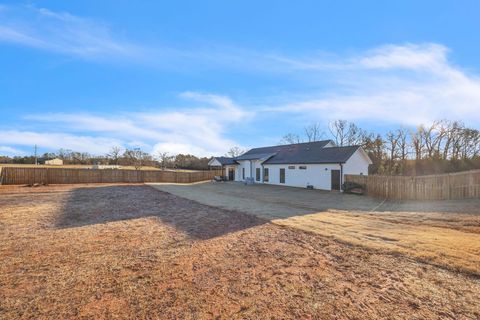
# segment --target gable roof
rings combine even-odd
[[[320,148],[315,146],[304,145],[302,146],[293,146],[281,150],[274,156],[263,163],[268,164],[303,164],[326,163],[345,163],[361,146],[352,146]]]
[[[233,159],[237,161],[246,160],[258,160],[263,161],[264,164],[303,164],[326,163],[345,163],[361,146],[355,146],[331,147],[326,147],[332,140],[324,140],[322,141],[275,146],[256,148],[252,149],[238,157]]]
[[[317,141],[313,142],[292,144],[284,145],[271,146],[267,147],[254,148],[248,151],[240,156],[235,158],[235,160],[258,160],[267,159],[271,157],[276,157],[277,154],[283,153],[288,150],[295,149],[321,149],[325,147],[332,140],[324,140],[322,141]]]
[[[214,157],[213,159],[217,160],[221,165],[230,165],[237,164],[234,159],[235,158],[225,157]]]

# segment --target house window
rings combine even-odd
[[[299,169],[302,170],[306,170],[307,168],[307,166],[299,166]]]
[[[288,166],[288,169],[295,169],[295,166]]]
[[[245,177],[245,168],[242,168],[242,178],[244,181]]]
[[[269,180],[269,170],[268,168],[264,168],[264,182],[268,182]]]
[[[260,181],[260,177],[261,173],[260,168],[256,168],[256,181]]]
[[[285,183],[285,168],[281,168],[279,174],[280,172],[280,183]]]

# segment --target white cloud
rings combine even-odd
[[[62,147],[99,154],[105,153],[112,145],[137,146],[153,152],[166,151],[172,154],[191,153],[200,156],[224,154],[227,149],[240,143],[227,137],[234,129],[255,118],[257,113],[270,112],[275,114],[275,118],[290,125],[298,120],[301,126],[313,122],[336,119],[366,120],[383,124],[394,124],[415,125],[443,118],[462,121],[479,126],[480,120],[480,80],[478,76],[465,72],[448,59],[449,48],[438,44],[408,44],[404,45],[388,45],[347,56],[320,54],[298,57],[289,57],[278,54],[244,53],[232,56],[237,68],[248,66],[250,60],[255,60],[249,67],[264,72],[275,72],[305,84],[307,93],[301,94],[287,88],[282,97],[254,97],[262,102],[262,108],[240,106],[228,97],[215,94],[192,92],[184,92],[179,97],[187,100],[189,107],[179,109],[162,107],[152,111],[105,115],[86,113],[65,113],[30,115],[26,119],[32,122],[50,122],[57,133],[20,131],[0,131],[0,144],[8,146],[37,144],[54,150]],[[269,124],[255,128],[264,141],[269,138]],[[246,59],[254,55],[260,59]],[[228,60],[225,54],[221,64]]]
[[[65,133],[42,133],[27,131],[10,130],[8,131],[0,131],[0,144],[26,147],[33,148],[35,144],[42,149],[55,150],[55,151],[61,148],[69,149],[81,152],[90,152],[96,154],[101,154],[107,152],[112,147],[121,144],[121,141],[113,138],[105,137],[96,137],[84,135],[76,135]]]
[[[0,155],[13,156],[22,156],[26,154],[24,151],[14,148],[8,146],[4,146],[0,145]],[[0,9],[1,11],[1,6]]]
[[[129,113],[120,115],[95,115],[84,113],[65,113],[34,115],[27,115],[24,119],[35,122],[48,122],[57,130],[68,131],[60,137],[56,134],[27,132],[3,132],[10,138],[0,142],[7,144],[9,140],[12,145],[31,145],[35,143],[43,147],[53,149],[64,148],[101,154],[106,152],[114,145],[120,145],[126,147],[139,147],[153,153],[163,151],[171,154],[188,153],[200,156],[207,156],[223,154],[231,147],[239,143],[225,137],[228,127],[245,121],[252,117],[252,113],[247,111],[227,97],[218,95],[193,92],[184,92],[179,97],[202,105],[179,110],[170,110],[163,108],[159,111]]]
[[[389,69],[400,68],[416,70],[426,69],[432,72],[442,71],[448,63],[446,57],[448,50],[445,46],[430,43],[428,44],[419,45],[409,44],[401,46],[397,45],[387,45],[368,51],[365,55],[354,62],[353,67],[357,63],[361,66],[372,69]]]
[[[272,112],[282,112],[301,115],[305,118],[324,119],[374,120],[399,124],[416,125],[438,119],[447,119],[462,120],[468,123],[480,123],[480,79],[476,76],[468,74],[452,64],[447,58],[448,48],[437,44],[424,44],[426,45],[383,46],[354,57],[346,57],[342,63],[336,62],[336,68],[321,72],[315,69],[319,76],[324,76],[332,79],[329,87],[316,94],[310,94],[295,101],[289,101],[279,106],[273,106],[265,109]]]
[[[120,40],[115,38],[107,25],[91,20],[78,17],[66,12],[54,12],[44,8],[38,8],[30,6],[24,6],[10,7],[4,6],[0,13],[0,41],[12,43],[49,51],[69,54],[90,59],[102,58],[137,57],[143,55],[143,49],[129,42]]]

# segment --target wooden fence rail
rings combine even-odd
[[[364,187],[366,194],[379,197],[396,200],[442,200],[455,199],[480,198],[480,170],[469,171],[448,174],[421,176],[390,176],[372,175],[368,176],[356,175],[345,175],[345,181],[357,183]]]
[[[90,183],[133,183],[156,182],[189,183],[210,180],[214,177],[222,174],[221,170],[201,171],[184,172],[180,171],[146,170],[133,170],[103,169],[39,168],[4,167],[0,169],[0,184],[10,185],[43,183],[48,184],[67,184]]]

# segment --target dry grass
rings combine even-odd
[[[323,236],[273,224],[251,215],[204,205],[141,185],[54,186],[35,188],[5,187],[0,190],[0,319],[48,318],[61,319],[67,318],[104,319],[118,318],[157,319],[198,319],[293,318],[382,319],[427,318],[474,319],[480,317],[480,278],[440,268],[400,255],[390,255],[382,251],[344,244]]]
[[[377,249],[387,250],[404,254],[446,267],[475,274],[480,276],[480,215],[474,215],[427,213],[356,213],[337,211],[329,211],[284,219],[272,220],[277,224],[289,226],[331,237],[345,242]]]
[[[234,209],[255,214],[276,224],[292,227],[330,237],[340,241],[369,248],[403,254],[448,268],[480,275],[480,199],[441,201],[383,201],[379,199],[311,190],[262,185],[246,186],[235,184],[222,184],[206,183],[202,185],[180,186],[176,185],[168,186],[155,184],[154,187],[207,204],[229,209]]]

